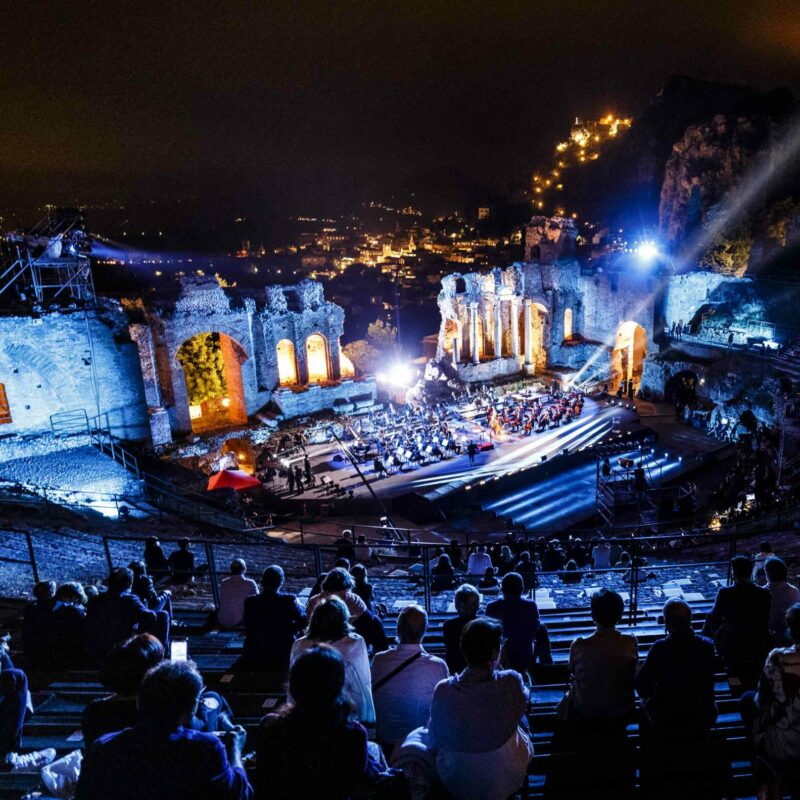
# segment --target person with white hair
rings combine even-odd
[[[481,601],[481,595],[475,587],[469,584],[462,584],[456,591],[454,597],[454,604],[458,616],[443,622],[443,636],[445,647],[445,659],[451,674],[458,674],[465,668],[466,662],[460,648],[460,641],[462,632],[466,624],[477,617]]]
[[[428,618],[424,609],[416,604],[402,608],[397,621],[397,647],[375,654],[372,664],[372,690],[377,721],[376,726],[377,739],[384,747],[385,754],[390,755],[396,743],[401,741],[414,729],[425,725],[428,721],[434,689],[439,682],[450,676],[446,663],[438,657],[428,654],[422,646],[422,641],[427,630]]]

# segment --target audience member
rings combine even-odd
[[[545,572],[557,572],[564,568],[565,560],[564,555],[560,547],[560,543],[556,540],[551,540],[547,545],[546,549],[542,557],[542,567]]]
[[[144,551],[144,559],[148,572],[153,576],[154,580],[158,581],[166,577],[170,574],[169,562],[157,537],[152,536],[147,538]]]
[[[454,602],[457,616],[444,622],[443,627],[443,637],[445,648],[445,658],[450,674],[455,675],[462,671],[466,665],[460,646],[460,641],[462,632],[467,623],[476,618],[479,610],[481,599],[480,593],[471,584],[463,584],[455,591]]]
[[[528,763],[534,751],[524,727],[528,694],[518,672],[497,670],[502,634],[498,624],[486,619],[474,619],[465,626],[461,638],[461,648],[467,667],[463,672],[440,682],[434,690],[429,727],[429,744],[437,752],[436,767],[439,778],[446,789],[460,800],[504,800],[518,790],[526,778]]]
[[[72,582],[60,585],[55,595],[56,603],[52,611],[51,624],[51,637],[49,645],[51,663],[58,664],[61,669],[78,669],[85,666],[86,657],[85,650],[85,622],[87,598],[80,584]]]
[[[705,637],[696,635],[692,628],[692,610],[682,598],[673,597],[664,604],[663,613],[667,636],[654,642],[636,678],[636,689],[644,701],[646,714],[654,732],[669,739],[698,738],[706,735],[718,716],[714,700],[714,686],[716,663],[713,642]]]
[[[191,583],[194,579],[196,573],[200,571],[195,569],[195,559],[194,555],[190,549],[190,539],[187,537],[182,537],[178,542],[178,549],[172,552],[168,559],[168,563],[171,574],[171,583],[174,585],[183,585]]]
[[[29,671],[43,670],[52,663],[50,655],[54,636],[53,623],[53,613],[57,602],[55,598],[56,586],[55,581],[41,581],[33,587],[33,594],[34,600],[26,605],[23,612],[22,635],[22,645],[26,666]]]
[[[516,560],[511,548],[507,545],[503,545],[500,549],[497,565],[499,573],[502,576],[513,570]]]
[[[543,664],[552,664],[549,636],[546,628],[540,621],[538,608],[535,602],[522,597],[524,586],[523,578],[518,573],[512,572],[503,577],[502,584],[502,598],[489,603],[486,608],[486,615],[501,622],[504,641],[501,657],[501,662],[504,668],[524,673],[531,671],[537,661]]]
[[[139,719],[135,727],[103,736],[88,750],[82,766],[75,800],[141,800],[194,800],[213,797],[219,800],[252,800],[254,795],[244,770],[241,758],[245,740],[245,731],[240,726],[220,737],[189,729],[189,725],[202,693],[202,679],[192,663],[164,661],[147,673],[138,692]]]
[[[764,564],[764,570],[767,581],[765,588],[769,591],[771,599],[769,628],[772,634],[774,643],[780,646],[787,646],[791,644],[791,639],[787,632],[785,623],[786,613],[790,607],[800,602],[800,590],[788,582],[788,571],[785,563],[777,557],[769,557]]]
[[[133,561],[128,565],[134,577],[131,590],[142,602],[146,606],[155,612],[164,611],[171,621],[173,612],[170,590],[157,591],[152,578],[147,572],[146,564],[142,561]]]
[[[611,559],[612,549],[610,544],[606,540],[601,540],[592,548],[592,558],[593,568],[598,570],[611,568]]]
[[[469,555],[467,566],[467,572],[470,577],[480,578],[485,574],[487,569],[492,567],[492,561],[488,553],[485,545],[479,545],[476,550]]]
[[[756,756],[754,769],[759,798],[781,798],[786,791],[796,798],[800,792],[800,604],[795,604],[786,611],[785,623],[791,642],[790,646],[773,649],[769,654],[760,679],[757,693],[749,691],[742,698],[742,718],[752,726]]]
[[[497,577],[495,568],[490,566],[486,568],[484,576],[480,580],[478,587],[481,590],[496,593],[500,586],[500,582]]]
[[[295,641],[291,649],[290,665],[305,651],[317,645],[324,644],[329,645],[339,652],[346,664],[346,693],[353,706],[358,719],[364,723],[371,724],[375,722],[375,713],[371,688],[371,675],[367,647],[363,637],[351,630],[347,605],[337,596],[331,596],[318,604],[310,615],[309,624],[305,635]]]
[[[350,619],[354,621],[367,610],[367,606],[361,598],[353,592],[354,584],[353,579],[347,570],[341,567],[336,567],[329,572],[322,584],[320,593],[309,599],[306,609],[309,620],[315,609],[322,601],[335,596],[342,600],[348,609]]]
[[[364,564],[368,564],[375,558],[372,550],[368,544],[365,535],[359,535],[357,538],[357,542],[354,548],[354,561]]]
[[[238,626],[243,622],[245,601],[250,597],[258,594],[258,588],[255,581],[246,576],[246,562],[240,558],[236,558],[231,562],[230,569],[231,574],[220,582],[219,591],[220,604],[217,613],[217,623],[224,628],[233,628]]]
[[[113,570],[107,581],[108,590],[91,599],[88,605],[86,616],[86,649],[88,658],[93,665],[100,666],[115,644],[125,641],[138,632],[151,632],[166,646],[168,641],[168,620],[163,612],[158,613],[150,610],[131,591],[134,576],[128,568],[118,568]]]
[[[596,631],[589,636],[576,638],[571,645],[569,663],[572,685],[569,692],[570,722],[592,728],[617,732],[624,729],[634,710],[634,680],[638,656],[636,637],[618,632],[616,628],[624,612],[624,603],[619,593],[603,588],[592,596],[591,603],[592,618],[596,625]]]
[[[763,666],[770,642],[770,594],[768,590],[754,585],[751,580],[752,562],[746,556],[736,556],[731,561],[734,584],[720,589],[713,608],[706,620],[703,632],[714,640],[715,646],[731,677],[737,680],[744,689],[754,689]]]
[[[438,558],[435,565],[430,569],[431,581],[431,589],[435,591],[451,589],[455,582],[455,572],[449,557],[446,553],[442,553]]]
[[[380,764],[370,752],[365,729],[358,723],[345,692],[345,663],[337,651],[329,646],[313,646],[298,656],[291,666],[288,689],[291,701],[276,712],[265,717],[260,728],[257,752],[257,788],[259,797],[274,800],[293,800],[297,798],[325,798],[329,800],[349,800],[357,790],[372,786],[380,771]]]
[[[759,550],[753,558],[752,575],[752,579],[753,583],[759,586],[764,586],[768,580],[765,571],[765,566],[766,562],[769,558],[774,557],[773,549],[768,541],[762,541],[759,546]]]
[[[306,617],[295,596],[281,591],[284,580],[283,568],[273,564],[264,570],[261,580],[262,593],[245,599],[243,617],[245,632],[243,655],[239,663],[241,669],[283,676],[288,671],[290,653],[295,637],[305,627]]]
[[[408,733],[427,724],[434,690],[437,684],[449,676],[447,665],[443,660],[427,653],[421,643],[427,629],[428,618],[426,612],[416,604],[402,609],[397,620],[397,647],[375,655],[372,664],[372,692],[375,706],[377,738],[388,757],[397,742],[402,742]]]
[[[137,692],[146,673],[163,660],[164,650],[160,642],[150,634],[139,634],[115,646],[105,661],[100,676],[103,686],[114,694],[107,697],[93,700],[84,709],[81,726],[85,747],[89,748],[100,736],[134,726],[137,720]]]
[[[353,592],[362,600],[369,611],[373,611],[374,589],[373,585],[369,582],[368,577],[367,569],[364,565],[359,563],[354,565],[350,571],[351,576],[353,580]]]
[[[565,570],[559,573],[559,577],[562,582],[569,584],[576,584],[582,582],[583,575],[575,560],[570,560],[566,563]]]
[[[537,564],[531,559],[531,554],[528,550],[524,550],[520,555],[518,562],[515,566],[514,571],[522,577],[524,585],[524,591],[527,593],[532,591],[536,586],[536,578]]]
[[[37,771],[54,760],[56,756],[56,749],[49,748],[24,754],[19,753],[23,726],[29,695],[27,676],[22,670],[1,666],[0,671],[0,772]]]

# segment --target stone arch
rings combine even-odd
[[[572,308],[565,308],[563,324],[564,329],[563,334],[563,339],[567,341],[571,340],[573,335],[573,312]]]
[[[463,276],[458,275],[460,276],[456,276],[455,283],[455,294],[462,294],[466,293],[467,289],[466,281]]]
[[[306,340],[305,349],[309,383],[323,383],[330,380],[330,363],[327,340],[323,334],[316,332],[309,335]]]
[[[208,331],[191,335],[177,348],[175,356],[183,376],[186,388],[186,400],[192,431],[196,433],[247,423],[247,414],[244,387],[242,375],[242,364],[250,358],[242,345],[227,334],[217,331]]]
[[[699,386],[699,378],[697,373],[692,370],[685,369],[676,373],[666,380],[664,387],[664,401],[670,403],[684,405],[689,404],[693,404],[696,399]]]
[[[298,371],[294,343],[289,339],[284,338],[278,341],[276,348],[278,375],[279,385],[284,386],[294,385],[298,383]]]
[[[634,321],[625,321],[618,326],[612,351],[611,368],[611,389],[615,391],[623,380],[628,381],[632,380],[637,389],[641,382],[644,360],[646,356],[647,336],[645,329],[638,323]]]
[[[520,337],[523,353],[530,355],[529,367],[533,366],[535,371],[541,371],[547,367],[547,354],[549,326],[549,310],[545,304],[532,299],[530,306],[530,328],[526,330],[525,320],[526,321],[524,305],[519,315],[519,325]]]

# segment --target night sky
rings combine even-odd
[[[614,112],[635,115],[671,73],[751,84],[763,89],[781,85],[800,87],[800,3],[719,0],[682,2],[500,2],[273,2],[47,3],[30,0],[5,10],[0,60],[3,112],[0,116],[0,173],[3,202],[103,202],[116,198],[169,200],[189,196],[287,211],[330,207],[367,198],[387,199],[395,189],[432,177],[461,174],[499,189],[526,182],[532,163],[566,133],[571,117]]]

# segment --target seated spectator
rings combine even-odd
[[[357,542],[354,548],[354,561],[364,564],[368,564],[374,560],[377,564],[381,562],[374,554],[372,550],[367,543],[365,535],[359,535],[357,538]]]
[[[194,581],[195,575],[204,571],[205,566],[195,569],[195,556],[189,548],[191,540],[187,537],[182,537],[178,542],[178,549],[172,552],[168,559],[168,563],[171,574],[171,583],[174,585],[185,585]]]
[[[355,559],[355,549],[353,543],[354,539],[352,530],[347,529],[342,531],[342,535],[333,542],[336,547],[336,553],[337,559],[342,558],[347,559],[351,564]]]
[[[792,645],[774,649],[768,655],[759,684],[757,693],[751,691],[744,694],[741,701],[743,719],[752,726],[757,757],[754,769],[759,798],[780,798],[787,792],[796,798],[800,792],[800,686],[800,604],[795,604],[786,611],[785,623]]]
[[[592,548],[592,560],[593,568],[597,570],[604,569],[609,569],[611,566],[611,559],[612,549],[610,544],[606,540],[601,540]]]
[[[138,632],[149,632],[157,635],[164,646],[168,643],[168,630],[162,628],[167,616],[162,612],[158,613],[150,610],[131,591],[134,576],[128,568],[114,569],[108,579],[108,590],[91,599],[88,605],[86,616],[86,649],[90,664],[100,666],[115,644],[125,641]]]
[[[442,553],[438,558],[435,566],[430,570],[431,578],[431,589],[435,591],[445,590],[451,588],[455,582],[455,572],[449,557],[446,553]]]
[[[253,792],[243,767],[241,758],[246,733],[240,726],[221,737],[192,730],[188,727],[201,695],[203,680],[192,663],[164,661],[147,673],[138,692],[139,719],[135,727],[103,736],[88,749],[82,767],[75,800],[194,800],[213,797],[219,800],[252,800]]]
[[[569,560],[565,566],[565,570],[559,573],[560,580],[567,584],[577,584],[581,582],[583,575],[575,560]]]
[[[372,785],[380,771],[380,764],[369,750],[366,730],[358,723],[345,693],[345,663],[337,651],[327,646],[314,646],[299,655],[292,665],[288,687],[291,700],[287,705],[264,718],[261,725],[257,750],[257,788],[259,797],[275,800],[294,800],[298,798],[325,798],[329,800],[349,800],[357,790]]]
[[[536,562],[532,561],[531,553],[526,550],[521,553],[518,561],[513,571],[522,576],[523,580],[525,593],[529,593],[536,587],[537,583],[536,577],[537,567]]]
[[[760,586],[764,586],[768,580],[765,571],[765,566],[766,562],[769,558],[774,557],[773,549],[768,541],[762,541],[759,546],[759,552],[754,556],[753,561],[752,574],[751,578],[754,584]]]
[[[713,643],[709,639],[695,634],[692,628],[692,610],[683,599],[675,597],[666,601],[663,611],[667,637],[657,640],[652,646],[643,665],[636,677],[636,689],[644,701],[647,718],[655,732],[672,740],[704,737],[716,720],[717,710],[714,701],[714,688],[716,665]]]
[[[627,583],[633,580],[635,575],[637,582],[641,583],[647,580],[653,574],[646,569],[649,560],[644,556],[637,556],[632,559],[630,568],[622,575],[622,580]]]
[[[348,610],[350,618],[354,621],[367,610],[367,606],[361,598],[353,592],[354,584],[352,577],[346,569],[337,566],[329,572],[322,584],[320,593],[310,598],[306,608],[306,612],[309,618],[313,615],[314,610],[323,600],[336,596],[344,602]]]
[[[489,603],[486,607],[486,615],[501,622],[504,641],[501,656],[501,662],[504,668],[523,673],[532,670],[536,662],[544,664],[552,664],[549,636],[546,628],[540,621],[538,608],[535,602],[522,597],[524,587],[523,578],[517,573],[513,572],[506,575],[502,581],[502,598]]]
[[[333,596],[318,604],[311,615],[306,635],[296,640],[292,647],[290,658],[290,665],[305,651],[317,645],[326,644],[337,650],[344,660],[346,669],[345,691],[358,719],[364,723],[371,724],[375,722],[375,713],[371,688],[371,675],[366,643],[362,637],[350,630],[348,609],[340,598]]]
[[[638,655],[636,637],[618,632],[616,628],[624,612],[624,602],[618,593],[602,588],[591,597],[592,618],[596,625],[596,631],[589,636],[576,638],[571,645],[569,663],[572,685],[569,695],[570,709],[570,724],[614,732],[623,731],[634,710],[634,681]]]
[[[487,569],[493,567],[492,562],[485,545],[479,545],[475,551],[470,554],[467,565],[467,572],[470,577],[479,577],[484,575]]]
[[[36,772],[54,760],[57,754],[55,749],[49,748],[24,754],[19,753],[23,726],[29,697],[27,677],[23,671],[2,665],[0,669],[0,773],[29,771]]]
[[[239,663],[241,669],[283,676],[287,673],[289,665],[289,655],[296,636],[306,625],[306,617],[295,595],[280,591],[284,581],[283,569],[275,564],[264,569],[261,580],[262,593],[245,599],[243,617],[245,632],[243,655]]]
[[[103,735],[134,726],[137,720],[137,692],[146,673],[163,660],[164,650],[160,642],[150,634],[139,634],[114,647],[105,662],[100,677],[105,688],[114,693],[108,697],[93,700],[84,709],[81,727],[86,749]]]
[[[87,598],[81,585],[77,583],[67,583],[60,586],[56,593],[56,604],[52,613],[52,633],[50,645],[50,660],[63,669],[79,669],[85,665],[85,623]]]
[[[133,574],[134,578],[131,590],[142,602],[146,606],[156,612],[163,611],[172,619],[173,614],[171,594],[168,590],[162,591],[157,591],[152,578],[147,572],[146,564],[142,561],[134,561],[129,564],[129,568]]]
[[[624,569],[626,570],[630,568],[632,564],[632,560],[630,555],[627,551],[623,551],[620,555],[615,565],[618,568]]]
[[[487,619],[474,619],[463,628],[461,647],[467,666],[463,672],[439,683],[434,691],[429,726],[429,746],[437,751],[436,767],[439,778],[447,791],[461,800],[504,800],[517,791],[526,778],[528,765],[534,750],[524,729],[528,695],[520,675],[513,671],[496,670],[502,636],[501,628]]]
[[[463,584],[455,591],[454,604],[458,616],[443,623],[443,637],[445,648],[445,658],[450,674],[455,675],[462,671],[466,665],[460,646],[461,635],[466,624],[477,617],[481,599],[480,593],[471,584]]]
[[[52,664],[50,653],[54,635],[53,614],[57,602],[55,598],[56,586],[55,581],[41,581],[34,586],[33,591],[34,600],[26,605],[23,612],[22,635],[22,646],[26,666],[29,671],[43,670]]]
[[[500,582],[497,578],[496,573],[496,569],[493,567],[487,567],[484,575],[479,582],[478,587],[481,590],[492,592],[496,592],[500,586]]]
[[[771,600],[769,590],[751,583],[752,563],[746,556],[736,556],[731,561],[734,584],[720,589],[713,608],[706,620],[703,633],[713,639],[717,652],[724,662],[730,676],[745,689],[751,689],[755,687],[770,645],[770,610]]]
[[[230,570],[231,574],[220,582],[219,591],[220,603],[217,613],[217,623],[224,628],[233,628],[238,626],[243,622],[245,601],[250,597],[258,594],[258,587],[254,580],[246,576],[246,562],[240,558],[231,561]]]
[[[787,633],[785,623],[786,613],[790,607],[800,602],[800,590],[788,582],[788,571],[785,563],[777,557],[769,557],[764,564],[764,570],[767,581],[765,588],[769,591],[771,599],[769,628],[772,634],[774,643],[780,646],[787,646],[791,644],[791,640]]]
[[[556,540],[551,540],[547,545],[546,549],[542,557],[542,567],[545,572],[556,572],[564,568],[565,560],[564,555],[560,548],[560,543]]]
[[[500,575],[503,576],[513,570],[516,560],[512,551],[508,545],[503,545],[500,549],[497,566]]]
[[[580,570],[582,569],[590,563],[590,558],[587,548],[578,536],[569,543],[567,551],[567,561],[574,560]]]
[[[146,539],[144,554],[144,559],[148,572],[153,576],[154,580],[158,581],[166,577],[170,574],[170,569],[168,560],[157,537],[151,536]]]
[[[373,611],[374,588],[368,579],[368,575],[366,567],[362,564],[356,564],[351,568],[350,573],[353,580],[353,591],[364,603],[367,609]]]
[[[462,553],[462,549],[457,539],[451,539],[446,551],[450,558],[454,569],[459,570],[463,569],[465,565]]]
[[[390,756],[396,742],[402,742],[411,731],[427,724],[434,690],[437,684],[449,676],[447,665],[443,660],[427,653],[421,644],[427,629],[428,616],[420,606],[413,605],[402,608],[397,620],[397,647],[375,655],[372,664],[372,688],[377,722],[376,735],[386,754]]]

